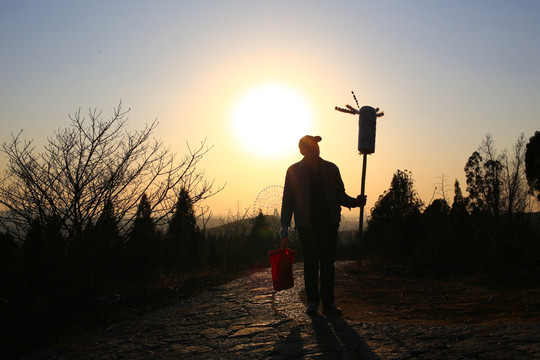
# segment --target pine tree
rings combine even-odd
[[[379,218],[393,218],[395,219],[402,218],[409,215],[418,215],[423,204],[413,187],[414,183],[411,173],[406,170],[404,171],[398,170],[393,176],[390,187],[377,201],[372,211],[372,220],[375,220]]]
[[[192,201],[186,189],[182,188],[179,194],[178,200],[176,204],[174,213],[169,223],[167,235],[172,254],[175,258],[171,259],[172,263],[181,266],[194,267],[197,263],[199,252],[199,245],[201,233],[197,225]]]
[[[423,204],[413,187],[414,183],[411,172],[398,170],[393,176],[390,187],[384,194],[380,196],[371,212],[371,218],[368,224],[368,230],[366,236],[367,248],[381,255],[397,259],[404,259],[414,251],[416,241],[421,237],[421,226],[420,217]]]
[[[466,206],[467,207],[466,199],[464,197],[461,190],[459,181],[456,178],[454,185],[454,197],[451,211],[451,215],[462,216],[467,214]]]
[[[121,273],[122,237],[120,236],[117,222],[114,211],[112,200],[107,200],[99,217],[93,226],[89,226],[84,235],[85,239],[85,245],[84,254],[87,258],[88,264],[86,271],[86,276],[93,275],[86,283],[89,287],[91,283],[101,295],[110,295],[114,290],[114,282],[120,281]]]
[[[143,290],[153,286],[159,274],[160,266],[161,238],[152,218],[152,208],[145,193],[141,198],[129,237],[126,246],[126,259],[127,271],[135,285],[139,280]]]

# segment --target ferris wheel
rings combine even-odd
[[[277,185],[270,185],[261,190],[257,196],[254,202],[253,207],[253,215],[256,216],[260,213],[258,212],[261,211],[263,215],[271,215],[279,217],[280,215],[282,199],[283,191],[283,186]]]

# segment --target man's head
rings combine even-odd
[[[306,135],[300,139],[299,144],[300,153],[305,156],[319,156],[320,152],[320,150],[318,144],[322,139],[320,136],[314,136]]]

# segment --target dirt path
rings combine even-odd
[[[402,271],[391,269],[387,270],[368,267],[362,269],[359,282],[355,263],[342,263],[340,269],[341,276],[337,277],[336,291],[347,317],[352,320],[361,321],[390,322],[421,325],[441,325],[464,324],[487,325],[517,323],[533,323],[540,324],[540,279],[517,279],[502,281],[481,277],[438,278],[431,276],[413,276]]]
[[[277,293],[272,290],[269,271],[258,272],[215,288],[140,318],[115,325],[106,330],[61,348],[52,349],[33,355],[30,359],[215,359],[310,359],[314,358],[335,359],[540,359],[540,324],[534,316],[528,318],[510,317],[503,321],[460,321],[455,312],[439,317],[422,318],[419,314],[425,314],[430,308],[429,301],[412,307],[415,298],[411,286],[402,279],[386,276],[377,278],[375,273],[360,287],[352,271],[354,263],[339,263],[338,268],[338,296],[345,313],[344,317],[328,318],[319,315],[311,318],[304,314],[302,270],[299,264],[295,269],[295,287]],[[390,289],[404,293],[407,301],[394,301],[396,293],[384,294],[383,279]],[[431,299],[438,300],[440,304],[451,304],[453,300],[435,292]],[[416,281],[420,288],[433,292],[436,287],[428,282]],[[538,316],[538,293],[534,290],[530,295],[532,306],[536,302],[536,316]],[[456,308],[468,308],[465,300]],[[443,306],[432,313],[445,312]],[[385,295],[389,301],[380,301]],[[472,303],[470,309],[476,309]]]

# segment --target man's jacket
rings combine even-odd
[[[306,161],[306,157],[304,159],[290,166],[286,173],[285,183],[282,202],[281,217],[281,226],[290,226],[293,213],[294,213],[295,226],[311,226],[310,201],[310,183]],[[345,188],[338,167],[334,164],[320,158],[321,176],[328,213],[328,222],[338,224],[341,217],[341,206],[350,207],[356,207],[356,199],[351,197],[345,193]]]

